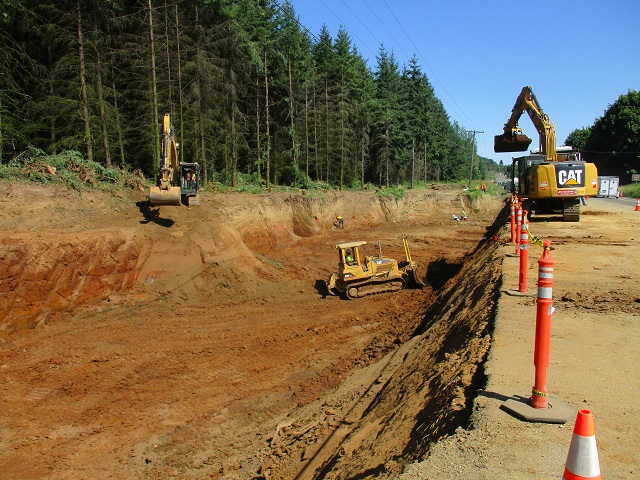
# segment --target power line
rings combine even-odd
[[[444,99],[440,99],[444,104],[448,106],[451,113],[457,116],[459,111],[472,125],[478,127],[458,104],[430,66],[408,34],[406,30],[385,0],[383,0],[385,5],[413,47],[416,53],[420,56],[426,67],[431,73],[446,94],[451,100],[456,108],[454,108]],[[401,44],[389,30],[380,18],[367,0],[363,0],[365,4],[376,19],[384,29],[406,58],[410,58],[409,54],[405,51]],[[349,31],[351,35],[360,41],[369,52],[374,53],[370,47],[348,27],[344,21],[330,8],[324,0],[320,0],[327,10],[341,23],[341,25]],[[340,0],[344,5],[379,45],[383,44],[352,9],[345,0]]]
[[[350,32],[350,34],[359,40],[363,44],[365,48],[375,55],[375,54],[363,40],[355,34],[337,14],[322,0],[321,1],[323,4],[336,18],[345,29]],[[377,40],[373,33],[369,31],[367,27],[357,16],[346,3],[342,0],[345,5],[349,10],[360,22],[367,31],[373,38]],[[305,27],[296,19],[296,22],[308,32],[310,31]],[[314,34],[309,33],[315,38],[317,38]]]
[[[450,97],[454,104],[459,110],[469,121],[472,125],[477,126],[462,109],[456,102],[452,95],[451,95],[424,58],[421,53],[412,40],[409,36],[405,29],[387,3],[386,0],[383,0],[383,2],[400,27],[403,32],[413,47],[425,64],[425,65],[431,72],[438,82],[442,87],[445,92]]]
[[[320,39],[294,15],[292,15],[283,8],[278,1],[273,0],[274,5],[286,16],[288,16],[318,43]],[[411,119],[422,126],[429,135],[440,140],[444,138],[441,134],[434,132],[432,127],[424,122],[423,120],[415,116],[413,112],[410,112]],[[330,49],[331,53],[337,57],[349,71],[362,80],[367,80],[358,70],[354,69],[348,60],[344,58],[333,49]],[[395,104],[398,109],[403,109],[403,106],[387,92],[379,90],[391,103]],[[349,33],[354,34],[346,25],[336,13],[331,10],[323,0],[320,0],[323,4],[341,23],[341,24]],[[354,14],[361,23],[363,22]],[[377,38],[372,34],[371,34],[374,39]],[[361,42],[363,41],[356,36]]]

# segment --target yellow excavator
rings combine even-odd
[[[539,133],[540,141],[539,153],[512,159],[512,192],[517,195],[523,204],[523,208],[532,214],[561,212],[564,221],[575,222],[580,220],[580,197],[596,196],[598,188],[598,176],[596,166],[592,163],[587,163],[581,160],[580,153],[573,149],[556,149],[555,128],[550,118],[542,110],[530,86],[524,86],[512,110],[510,118],[504,126],[504,133],[494,137],[494,149],[495,153],[526,151],[533,140],[523,134],[518,122],[525,110]]]
[[[157,185],[151,187],[149,194],[150,204],[154,206],[166,205],[183,206],[199,205],[200,169],[197,163],[178,162],[177,144],[169,113],[165,114],[163,121],[162,154],[160,165]]]
[[[334,295],[344,294],[349,299],[358,298],[373,294],[401,291],[409,283],[422,287],[424,284],[418,273],[418,264],[412,260],[407,240],[403,237],[403,244],[406,257],[406,261],[399,262],[393,259],[382,256],[380,241],[378,245],[379,251],[376,256],[361,256],[361,248],[366,245],[367,241],[359,241],[343,243],[336,245],[339,255],[338,272],[333,272],[325,283],[329,294]]]

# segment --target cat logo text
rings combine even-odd
[[[557,166],[557,179],[558,187],[584,187],[584,166],[578,166],[574,165],[570,166],[566,166]]]

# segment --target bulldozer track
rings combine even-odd
[[[346,294],[349,299],[360,298],[370,295],[399,291],[405,287],[405,281],[401,278],[394,278],[390,279],[387,278],[383,279],[377,279],[348,285],[345,289]]]

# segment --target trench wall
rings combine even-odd
[[[127,293],[139,282],[165,281],[169,288],[184,277],[194,278],[209,263],[220,269],[231,263],[248,272],[260,270],[260,263],[256,258],[303,238],[321,234],[332,228],[335,216],[342,215],[348,225],[369,226],[406,219],[411,216],[427,217],[452,204],[462,204],[462,197],[457,193],[442,195],[438,192],[410,192],[402,199],[381,196],[374,192],[339,192],[256,195],[238,194],[205,194],[199,207],[150,209],[143,199],[115,201],[101,192],[60,192],[47,186],[21,187],[9,188],[0,217],[0,226],[7,234],[0,239],[0,331],[13,331],[36,326],[51,319],[67,315],[76,307]]]
[[[329,452],[320,452],[323,457],[322,467],[315,472],[313,478],[347,479],[376,477],[393,478],[401,473],[408,463],[424,459],[432,445],[444,436],[450,435],[460,426],[467,426],[477,389],[485,385],[486,379],[483,366],[491,344],[499,294],[502,283],[502,260],[497,243],[485,238],[465,261],[459,273],[447,282],[435,301],[424,314],[421,326],[409,346],[404,349],[402,362],[393,372],[383,387],[369,402],[360,418],[350,426],[350,433]],[[488,231],[490,237],[498,233],[505,223],[508,211],[505,207]]]

